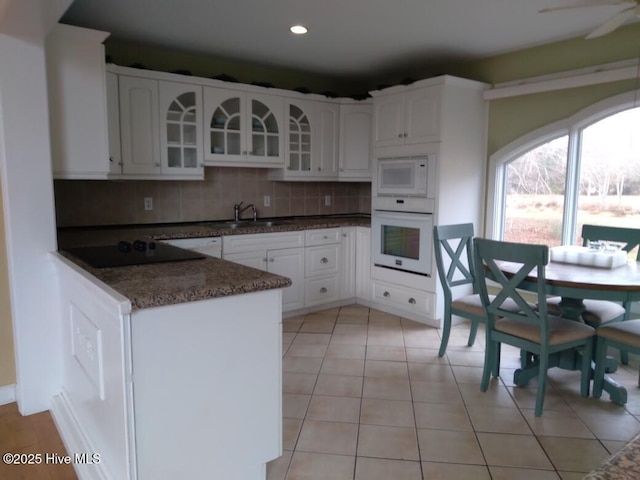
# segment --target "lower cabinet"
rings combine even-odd
[[[357,227],[342,227],[341,240],[342,260],[340,282],[340,299],[343,300],[356,298],[356,279],[357,271],[356,267],[357,245]]]
[[[292,285],[284,289],[282,295],[283,303],[282,308],[284,312],[304,308],[304,232],[284,232],[282,233],[273,233],[227,236],[223,237],[223,259],[283,276],[291,279]]]
[[[370,228],[366,227],[356,227],[355,273],[355,296],[359,299],[366,301],[371,300],[372,291],[371,286],[371,237]]]
[[[372,301],[391,308],[401,314],[406,314],[407,318],[414,319],[423,322],[427,319],[433,318],[435,313],[435,294],[424,291],[412,289],[406,286],[389,283],[378,280],[372,280]]]
[[[342,267],[341,228],[336,228],[309,230],[305,231],[305,307],[309,307],[338,301],[340,297],[340,283]]]

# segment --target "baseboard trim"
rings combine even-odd
[[[81,454],[86,453],[90,456],[95,453],[101,453],[92,448],[65,397],[63,393],[52,398],[51,407],[51,413],[56,426],[65,447],[73,462],[74,454]],[[96,463],[92,464],[84,463],[72,463],[79,480],[111,480],[106,471],[103,463]]]
[[[16,401],[16,384],[13,384],[0,387],[0,405],[5,405]]]

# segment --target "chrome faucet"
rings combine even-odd
[[[252,217],[254,222],[257,221],[257,212],[256,208],[254,204],[250,204],[244,207],[245,208],[240,208],[243,204],[242,200],[240,203],[234,204],[234,221],[238,222],[240,219],[240,215],[246,210],[250,208],[252,209]]]

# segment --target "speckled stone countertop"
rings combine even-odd
[[[121,240],[133,241],[137,239],[146,240],[150,239],[161,240],[184,238],[212,237],[256,233],[280,232],[349,226],[370,226],[370,217],[365,215],[356,216],[292,217],[274,219],[279,223],[274,226],[256,226],[248,224],[245,228],[229,228],[224,226],[225,221],[218,221],[178,224],[124,226],[112,227],[94,227],[62,228],[58,229],[58,242],[59,248],[78,246],[103,245],[117,244]]]
[[[66,252],[59,250],[60,254],[130,300],[133,310],[180,303],[286,287],[292,284],[290,279],[277,275],[212,257],[202,259],[109,268],[93,268]],[[96,228],[58,229],[59,248],[100,245],[115,245],[121,240],[133,241],[137,239],[146,240],[152,239],[159,240],[179,238],[213,237],[217,236],[289,231],[348,226],[370,226],[370,219],[365,217],[324,217],[280,220],[278,226],[268,227],[224,228],[217,227],[215,222],[205,222],[197,224],[183,224],[119,227],[114,228],[104,227]]]
[[[583,477],[583,480],[635,480],[640,479],[640,434],[633,439],[618,452],[612,455],[593,471]]]
[[[286,287],[291,285],[291,280],[281,276],[212,257],[200,259],[110,268],[93,268],[63,250],[60,254],[127,298],[131,303],[132,310],[180,303]]]

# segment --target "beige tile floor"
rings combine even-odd
[[[640,390],[637,386],[638,359],[633,356],[629,366],[621,367],[612,377],[627,388],[630,401],[623,407],[612,404],[605,393],[601,399],[583,398],[579,396],[579,373],[555,369],[550,370],[543,417],[534,417],[535,380],[527,387],[513,387],[512,376],[519,363],[519,351],[503,346],[501,377],[493,380],[488,392],[482,393],[479,387],[484,355],[484,333],[480,331],[475,346],[467,347],[468,325],[462,324],[453,328],[446,357],[438,358],[440,331],[396,316],[355,305],[284,319],[283,326],[283,455],[268,465],[268,480],[403,480],[474,479],[515,480],[579,479],[640,431]]]

